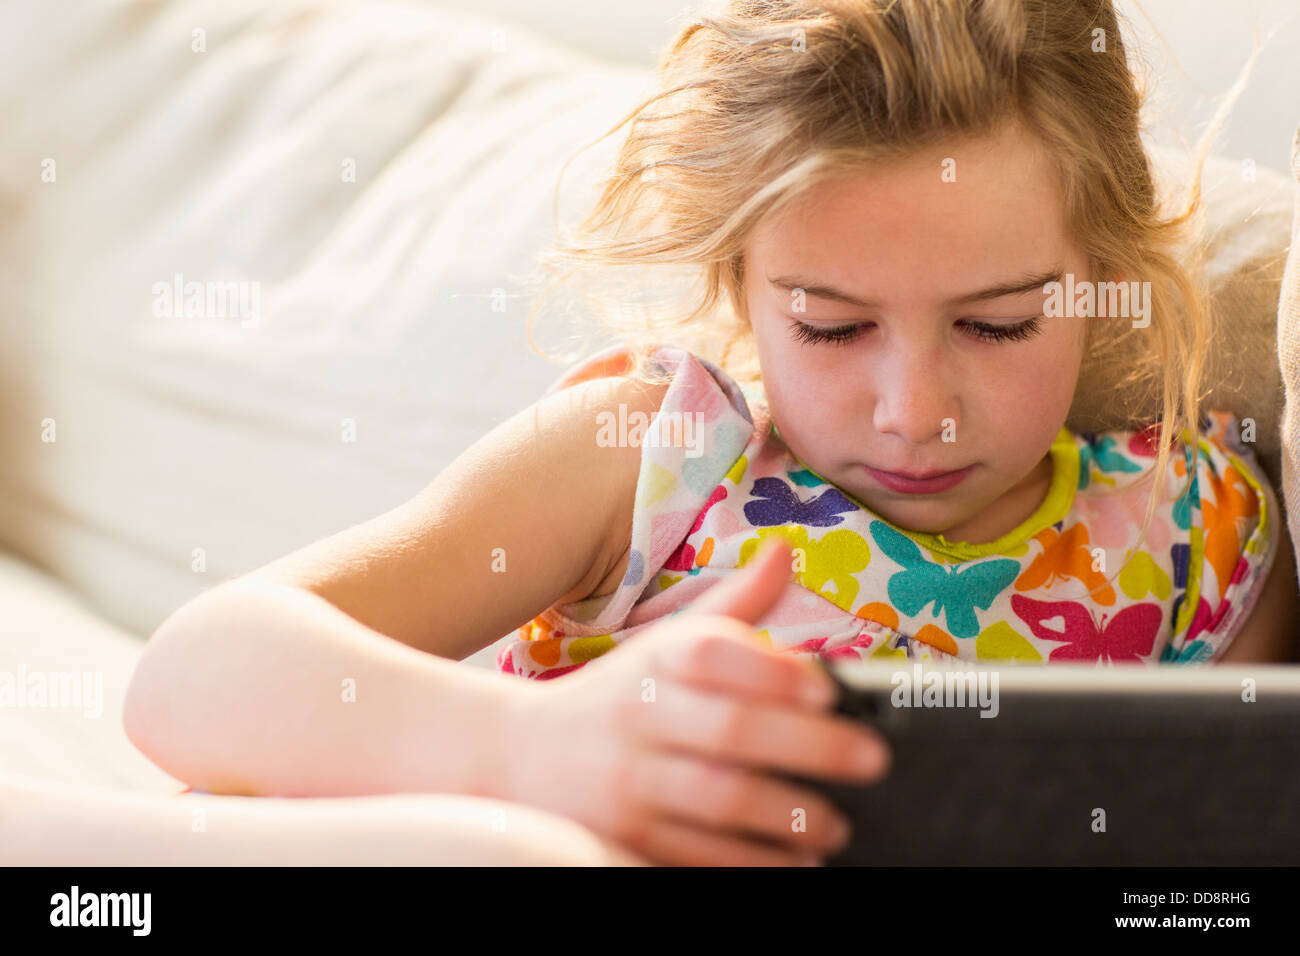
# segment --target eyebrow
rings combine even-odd
[[[951,299],[948,304],[958,304],[995,299],[1012,295],[1018,295],[1041,289],[1048,283],[1062,281],[1064,270],[1059,269],[1039,274],[1030,274]],[[779,288],[792,292],[801,288],[808,295],[829,299],[864,308],[879,308],[878,301],[860,299],[842,291],[816,281],[796,276],[768,276],[769,282]]]

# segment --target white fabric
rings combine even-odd
[[[0,775],[26,776],[58,782],[177,793],[183,786],[137,751],[125,735],[121,718],[124,694],[142,645],[135,636],[114,626],[76,597],[68,587],[8,553],[0,552],[0,683]]]
[[[57,1],[19,7],[32,22],[0,33],[0,112],[7,120],[0,179],[15,200],[0,230],[3,307],[0,539],[80,587],[119,625],[149,634],[171,610],[209,585],[402,503],[489,428],[525,406],[563,369],[533,353],[524,331],[526,274],[552,225],[551,192],[565,158],[616,122],[640,94],[647,74],[602,65],[512,30],[498,52],[490,25],[433,8],[293,2],[266,9],[263,1],[88,4]],[[157,318],[153,284],[171,284],[177,272],[189,280],[259,282],[261,322],[243,329],[238,318]],[[590,175],[575,161],[561,212]],[[57,182],[40,183],[43,158],[54,158]],[[192,29],[206,29],[206,53],[191,52]],[[356,162],[356,183],[340,181],[348,158]],[[41,442],[46,419],[54,420],[56,442]]]

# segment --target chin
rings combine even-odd
[[[967,516],[937,510],[919,502],[913,506],[877,507],[868,502],[863,502],[874,512],[900,528],[911,531],[937,535],[958,526],[967,520]]]

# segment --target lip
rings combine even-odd
[[[904,494],[921,495],[931,495],[941,493],[955,487],[965,480],[974,469],[975,464],[956,471],[919,473],[904,473],[884,471],[864,465],[864,469],[870,477],[887,489]]]

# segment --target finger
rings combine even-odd
[[[793,705],[825,710],[838,695],[834,682],[808,655],[774,651],[753,638],[753,630],[731,618],[700,615],[690,621],[691,630],[702,629],[705,636],[682,640],[679,634],[656,651],[654,661],[660,673],[700,688],[750,697],[760,697]]]
[[[694,825],[665,816],[660,816],[649,822],[644,833],[636,843],[635,851],[661,864],[681,866],[777,866],[810,865],[821,862],[812,857],[803,857],[791,851]]]
[[[755,836],[783,844],[796,853],[823,856],[840,850],[847,840],[849,823],[828,799],[808,789],[725,763],[667,751],[648,750],[638,763],[626,797],[653,813],[664,814],[697,826]]]
[[[792,569],[791,565],[792,551],[790,544],[781,535],[774,535],[763,542],[754,556],[745,566],[708,590],[682,613],[687,614],[720,614],[732,617],[752,625],[776,603],[791,579]]]
[[[876,781],[887,774],[891,760],[887,743],[873,729],[849,718],[713,693],[676,680],[659,681],[654,700],[645,703],[636,713],[638,734],[646,745],[675,749],[762,770],[773,770],[805,777],[844,780],[861,784]]]

